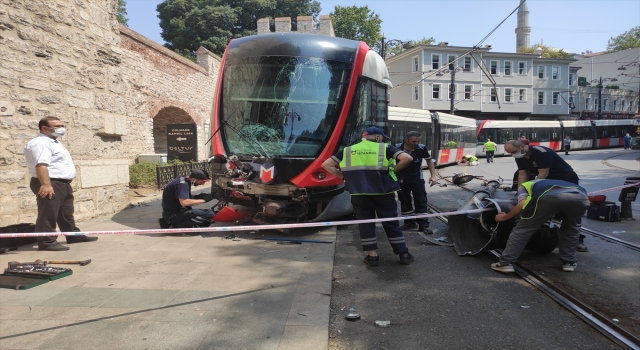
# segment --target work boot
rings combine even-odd
[[[369,266],[378,266],[379,264],[379,256],[371,256],[367,255],[364,259],[364,263]]]
[[[57,242],[54,242],[53,244],[46,246],[40,246],[39,244],[38,250],[43,251],[66,251],[70,249],[69,247],[64,246]]]
[[[588,248],[586,246],[583,242],[580,242],[578,245],[576,250],[579,252],[588,252]]]
[[[97,241],[99,237],[91,237],[84,235],[80,235],[78,236],[66,236],[66,240],[67,244],[79,243],[84,242],[88,242]]]
[[[410,265],[414,260],[414,256],[408,252],[404,253],[399,255],[400,260],[399,263],[403,265]]]
[[[427,234],[433,234],[433,231],[428,227],[422,226],[420,225],[418,229],[419,232],[423,232]]]
[[[418,227],[417,223],[409,221],[410,222],[406,222],[406,220],[403,226],[401,226],[402,231],[403,230],[408,230],[417,229]]]
[[[158,222],[161,229],[167,229],[171,227],[163,218],[158,218]]]

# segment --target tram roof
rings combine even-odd
[[[530,127],[560,127],[560,121],[523,121],[507,120],[503,121],[495,120],[490,120],[483,124],[483,128],[507,128]]]
[[[606,126],[625,125],[633,125],[634,120],[628,119],[626,120],[593,120],[594,125],[599,126]]]
[[[428,123],[432,123],[431,114],[429,110],[398,107],[389,107],[388,111],[389,115],[389,120],[398,121],[418,121]]]
[[[589,127],[592,125],[590,121],[586,120],[568,120],[564,121],[561,121],[561,124],[565,127]]]

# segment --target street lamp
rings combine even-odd
[[[392,44],[398,44],[396,43],[402,44],[403,49],[407,50],[414,46],[412,42],[410,41],[404,41],[396,39],[387,40],[385,41],[386,37],[382,36],[381,43],[380,51],[380,55],[384,60],[385,56],[385,50],[387,45]]]

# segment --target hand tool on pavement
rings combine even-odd
[[[80,261],[66,260],[57,260],[43,261],[39,259],[33,262],[20,263],[16,262],[11,262],[8,264],[33,264],[38,265],[59,264],[79,264],[80,266],[84,266],[89,264],[90,262],[91,264],[91,259],[84,260]]]

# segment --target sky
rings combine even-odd
[[[387,39],[410,40],[418,40],[424,37],[434,37],[436,42],[444,41],[453,46],[472,46],[477,44],[514,10],[519,5],[519,0],[365,0],[337,1],[319,0],[322,8],[321,15],[329,14],[338,6],[367,6],[382,19],[382,32]],[[610,38],[623,33],[636,26],[640,26],[640,0],[527,0],[529,15],[529,24],[532,29],[530,35],[530,44],[542,42],[548,46],[575,53],[604,51]],[[127,12],[128,24],[131,29],[163,45],[156,8],[163,0],[125,0],[127,4]],[[492,52],[515,52],[516,40],[517,13],[513,13],[483,44],[492,45]]]

